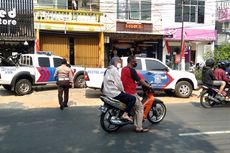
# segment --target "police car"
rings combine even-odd
[[[56,84],[56,81],[54,77],[54,73],[56,69],[56,67],[60,66],[61,64],[62,57],[52,55],[50,52],[39,52],[35,54],[22,54],[17,60],[18,64],[12,65],[12,60],[10,65],[0,66],[0,85],[2,85],[6,90],[13,91],[18,95],[23,95],[28,94],[32,92],[32,87],[37,85]],[[75,87],[85,87],[84,74],[84,68],[82,67],[72,66],[71,64],[71,69],[74,75],[74,81]]]
[[[163,90],[167,93],[174,93],[178,97],[186,98],[190,96],[191,96],[193,88],[194,89],[198,89],[198,84],[194,74],[189,72],[183,71],[179,71],[170,69],[169,67],[159,60],[154,58],[136,57],[137,65],[135,69],[141,73],[145,80],[149,82],[155,90]],[[103,79],[104,71],[107,69],[103,68],[86,68],[85,75],[86,83],[87,87],[96,89],[100,89]],[[121,58],[122,62],[122,66],[126,66],[127,64],[127,57],[123,57]]]

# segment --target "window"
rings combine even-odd
[[[142,66],[141,59],[136,59],[137,63],[137,67],[134,69],[138,70],[142,70]]]
[[[38,60],[39,66],[42,67],[50,67],[50,61],[48,57],[39,57]]]
[[[140,18],[139,13],[140,15],[139,9],[140,11],[139,5],[139,1],[135,0],[132,0],[134,1],[130,2],[130,10],[129,15],[130,13],[130,19],[137,20]]]
[[[204,23],[204,19],[205,1],[203,0],[175,0],[175,22],[182,22],[182,1],[184,2],[183,5],[183,21],[185,22],[189,22]]]
[[[60,58],[53,58],[54,63],[54,67],[57,67],[61,65],[62,61],[62,59]]]
[[[24,65],[31,66],[33,65],[32,57],[30,56],[22,56],[20,59],[20,65]]]
[[[152,10],[151,9],[151,0],[117,0],[118,2],[118,13],[117,18],[119,19],[136,20],[151,20],[151,14]]]
[[[47,6],[51,7],[55,5],[55,2],[52,0],[37,0],[37,3],[41,6]]]
[[[164,71],[168,68],[167,67],[158,61],[152,60],[146,60],[146,67],[148,71],[155,71],[153,70],[158,71]]]

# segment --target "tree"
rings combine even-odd
[[[218,46],[220,47],[215,48],[214,55],[214,59],[217,64],[218,61],[225,60],[230,60],[230,44],[224,44],[222,45]]]
[[[230,44],[225,44],[221,45],[216,48],[215,47],[214,53],[214,57],[213,54],[210,49],[206,51],[203,57],[203,58],[205,61],[209,58],[213,58],[213,56],[216,64],[220,61],[227,60],[229,60],[230,62]],[[201,80],[202,73],[202,69],[197,69],[194,71],[195,77],[196,75],[197,80]]]

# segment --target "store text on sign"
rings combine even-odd
[[[129,23],[125,24],[125,28],[130,29],[143,29],[144,27],[144,25],[142,24],[127,24]]]
[[[8,12],[4,10],[0,10],[0,25],[16,25],[17,23],[17,21],[13,19],[16,17],[16,10],[14,7],[12,10]]]

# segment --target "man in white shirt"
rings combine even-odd
[[[126,108],[124,113],[121,118],[131,121],[133,120],[128,116],[128,114],[134,105],[136,101],[136,97],[129,94],[127,94],[124,92],[124,88],[122,83],[121,80],[120,75],[118,70],[121,66],[121,61],[119,57],[113,57],[110,62],[110,65],[105,72],[103,83],[103,94],[104,94],[109,97],[119,100],[124,103],[125,103],[127,107]]]

